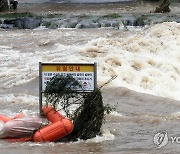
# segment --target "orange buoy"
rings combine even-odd
[[[0,120],[4,122],[2,123],[5,123],[13,118],[6,116],[5,116],[1,114],[0,115]]]
[[[22,113],[17,114],[16,117],[15,115],[13,119],[16,119],[25,117],[26,116]]]
[[[3,115],[0,114],[0,120],[4,122],[2,123],[5,123],[11,120],[21,118],[25,116],[23,113],[20,113],[15,116],[13,117],[15,118],[13,118]],[[31,137],[26,137],[22,138],[5,138],[6,141],[11,142],[21,142],[32,141],[33,138]]]
[[[4,139],[10,142],[20,142],[31,141],[33,140],[35,142],[52,142],[57,140],[71,133],[74,127],[74,126],[71,120],[67,119],[54,109],[54,108],[50,106],[46,107],[45,105],[42,110],[47,119],[52,122],[51,124],[40,129],[36,131],[33,137],[17,138],[6,138]],[[7,117],[9,116],[0,115],[0,120],[4,122],[5,123],[9,121],[10,120],[24,117],[25,116],[23,113],[19,113],[21,114],[17,114],[14,118]]]
[[[62,119],[62,121],[55,122],[43,128],[42,128],[35,133],[33,138],[34,142],[52,142],[57,140],[71,133],[73,129],[74,125],[73,124],[70,120],[66,119]]]
[[[53,107],[49,106],[44,106],[42,109],[43,112],[45,116],[46,116],[48,120],[52,122],[51,124],[42,128],[35,132],[34,136],[33,138],[34,142],[52,142],[57,140],[71,133],[74,127],[73,123],[68,119],[67,119],[54,109]]]
[[[32,141],[33,140],[32,137],[29,137],[25,138],[6,138],[5,140],[9,142],[23,142]]]
[[[9,121],[9,120],[21,118],[25,116],[23,113],[21,113],[17,114],[14,118],[11,118],[11,117],[0,114],[0,120],[4,122],[5,123]]]
[[[63,115],[62,115],[52,107],[50,106],[44,106],[42,109],[43,112],[47,119],[53,123],[59,121],[60,121],[65,118]]]

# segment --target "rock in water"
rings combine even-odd
[[[40,20],[35,18],[19,18],[15,20],[15,26],[19,28],[28,29],[33,29],[39,26],[40,26]]]
[[[39,25],[40,27],[41,20],[39,19],[34,18],[30,17],[21,17],[23,18],[10,19],[4,20],[4,24],[9,25],[13,25],[11,26],[16,27],[20,29],[33,29],[38,27]]]

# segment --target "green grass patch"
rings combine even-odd
[[[116,13],[110,13],[112,14],[108,14],[103,17],[105,18],[116,18],[120,17],[120,15]]]
[[[2,13],[0,14],[0,18],[12,18],[25,17],[30,17],[43,18],[41,16],[37,16],[37,15],[30,13],[27,12],[23,13]]]

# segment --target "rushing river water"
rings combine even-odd
[[[112,154],[119,153],[125,154],[142,153],[178,153],[180,148],[179,141],[172,143],[171,137],[179,137],[180,131],[180,94],[180,24],[175,22],[169,22],[138,29],[133,28],[127,31],[107,28],[89,29],[44,29],[43,27],[32,30],[8,30],[0,29],[0,69],[0,105],[1,103],[0,113],[6,114],[12,116],[21,111],[35,114],[39,112],[38,99],[39,80],[38,77],[39,62],[97,62],[98,85],[100,86],[108,80],[114,75],[119,76],[102,89],[103,98],[104,102],[116,107],[115,111],[106,117],[106,122],[102,128],[103,135],[86,141],[79,140],[73,143],[34,143],[30,142],[22,143],[9,143],[3,140],[0,141],[1,153],[12,154],[67,153],[75,153],[79,154],[90,153],[108,153]],[[97,5],[80,5],[69,5],[70,7],[75,6],[76,13],[86,13],[84,7],[91,13],[106,13],[124,10],[118,10],[118,6],[126,4],[102,4],[99,10]],[[169,141],[167,145],[158,149],[153,142],[154,134],[164,131],[168,133]],[[35,4],[31,4],[27,9],[33,8],[40,13],[47,9],[48,5],[44,4],[38,5],[45,8],[39,11]],[[64,4],[61,10],[57,10],[62,13],[72,13],[68,6]],[[127,11],[130,7],[132,12],[138,12],[139,8],[135,4],[129,7],[123,9]],[[19,5],[19,12],[24,10],[27,3],[23,0]],[[173,5],[176,14],[180,6],[174,4]],[[150,9],[154,7],[154,3],[151,5],[147,3],[146,7]],[[54,3],[49,6],[53,12]]]
[[[153,2],[138,0],[97,0],[99,1],[93,0],[43,0],[18,0],[19,4],[17,9],[16,12],[30,12],[42,14],[62,13],[63,14],[98,14],[103,15],[101,14],[118,13],[148,13],[153,10],[158,6],[160,2]],[[171,13],[178,13],[180,12],[179,5],[180,5],[177,0],[175,3],[171,3],[170,7],[171,9]],[[122,3],[111,3],[114,2],[118,2],[118,1]],[[107,1],[106,2],[108,3],[101,3],[103,2]],[[82,3],[77,3],[80,2]]]

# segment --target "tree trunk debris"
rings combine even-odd
[[[0,0],[0,12],[8,9],[8,1],[6,0]]]
[[[168,0],[163,0],[163,2],[159,5],[161,6],[156,7],[155,11],[153,12],[156,13],[165,13],[170,12],[170,7],[169,9],[170,1]]]

